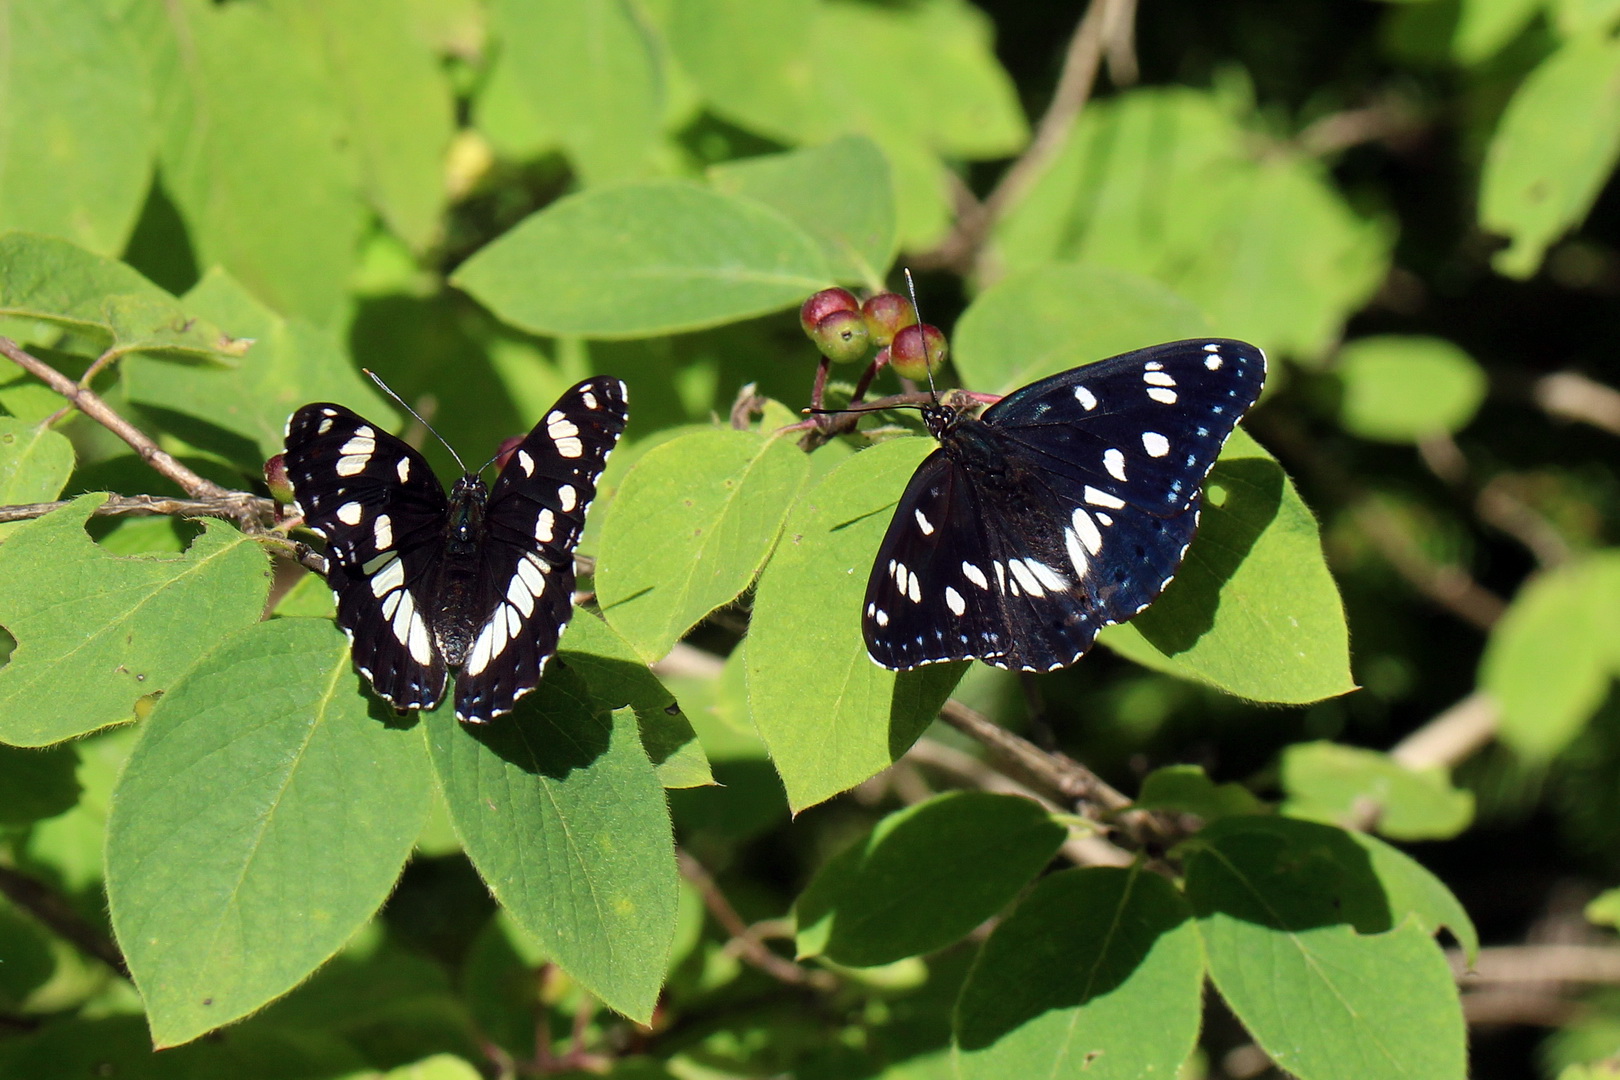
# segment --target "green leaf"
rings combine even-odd
[[[73,469],[75,460],[73,447],[67,437],[41,424],[25,423],[12,418],[0,417],[0,504],[13,505],[53,501],[59,496]],[[17,529],[19,523],[0,523],[0,539]]]
[[[361,178],[367,197],[390,228],[414,250],[425,251],[442,237],[441,215],[446,200],[445,163],[454,130],[454,100],[436,54],[410,24],[413,14],[411,0],[276,0],[275,11],[302,30],[313,51],[321,57],[346,123],[347,134],[358,154]]]
[[[963,988],[954,1019],[958,1074],[963,1079],[1041,1076],[1079,1080],[1130,1080],[1151,1076],[1174,1077],[1196,1045],[1200,1024],[1204,967],[1197,933],[1184,900],[1165,879],[1138,869],[1089,868],[1064,871],[1043,879],[1018,908],[991,933]]]
[[[684,788],[714,783],[704,750],[681,706],[625,640],[593,612],[576,611],[559,644],[559,658],[583,677],[599,710],[611,711],[628,705],[635,710],[642,743],[665,788]]]
[[[1567,746],[1604,701],[1613,678],[1620,676],[1620,577],[1620,551],[1611,549],[1548,571],[1527,584],[1492,631],[1480,664],[1479,685],[1493,696],[1500,709],[1500,736],[1508,745],[1532,760],[1545,761]]]
[[[309,401],[327,400],[345,404],[386,427],[393,427],[394,407],[357,373],[330,334],[299,318],[285,318],[264,305],[225,271],[215,267],[184,297],[187,306],[255,342],[239,366],[228,370],[209,370],[134,356],[123,365],[128,399],[160,416],[164,428],[197,448],[213,451],[251,475],[258,474],[267,458],[284,450],[286,424],[292,412]]]
[[[793,306],[830,282],[831,276],[817,243],[777,212],[750,200],[726,196],[686,182],[667,181],[595,189],[554,202],[478,252],[452,275],[452,281],[512,325],[540,334],[573,334],[596,338],[630,338],[705,328]]]
[[[1496,270],[1511,277],[1527,278],[1537,271],[1547,247],[1584,218],[1620,158],[1620,42],[1601,32],[1582,35],[1565,43],[1526,77],[1507,106],[1488,148],[1481,181],[1479,212],[1482,228],[1509,236],[1511,245],[1492,259]]]
[[[491,30],[501,45],[500,66],[533,113],[552,131],[586,185],[638,177],[651,173],[664,110],[662,78],[649,34],[632,6],[621,0],[495,0],[490,10]]]
[[[818,241],[835,280],[878,289],[895,254],[898,239],[894,190],[887,158],[877,144],[863,136],[847,136],[813,148],[722,163],[710,169],[709,178],[717,192],[745,196],[770,205]]]
[[[76,805],[81,789],[75,777],[79,757],[73,746],[63,745],[42,750],[19,748],[0,745],[0,825],[15,826],[48,819],[69,811]]]
[[[351,664],[346,639],[326,620],[284,619],[252,625],[227,640],[160,699],[115,791],[108,829],[108,896],[115,929],[143,997],[156,1046],[177,1045],[254,1011],[304,980],[374,914],[391,890],[427,814],[430,777],[418,738],[369,698]]]
[[[468,1061],[458,1056],[447,1054],[437,1054],[424,1059],[394,1068],[383,1074],[381,1080],[480,1080],[482,1074]]]
[[[1264,813],[1266,808],[1246,787],[1236,783],[1215,784],[1199,765],[1172,765],[1156,769],[1145,777],[1135,805],[1144,809],[1194,814],[1209,823],[1226,816]]]
[[[459,726],[448,708],[424,715],[425,734],[434,766],[465,850],[500,903],[556,963],[610,1007],[645,1024],[653,1011],[675,929],[677,878],[669,819],[662,787],[639,742],[633,711],[621,708],[608,716],[597,710],[585,683],[565,667],[553,666],[537,691],[523,699],[514,713],[475,728]]]
[[[1585,918],[1595,925],[1607,926],[1612,928],[1620,927],[1620,889],[1612,888],[1604,891],[1587,903],[1583,911]]]
[[[117,24],[110,5],[90,0],[64,0],[47,5],[23,4],[0,8],[0,39],[6,42],[7,61],[0,69],[0,99],[6,103],[5,150],[0,156],[0,222],[62,237],[109,257],[120,252],[134,227],[151,179],[154,130],[148,106],[149,91],[134,49]]]
[[[1304,1080],[1379,1080],[1383,1078],[1463,1078],[1466,1074],[1465,1027],[1451,970],[1422,919],[1392,909],[1365,847],[1340,830],[1282,818],[1228,818],[1201,832],[1186,860],[1187,894],[1197,914],[1212,979],[1229,1006],[1277,1066]]]
[[[1201,527],[1173,583],[1153,605],[1130,623],[1105,629],[1098,640],[1145,666],[1203,682],[1252,700],[1302,704],[1354,690],[1349,668],[1348,630],[1337,588],[1324,562],[1316,522],[1275,460],[1240,428],[1232,435],[1206,485]]]
[[[1214,94],[1177,87],[1131,90],[1087,107],[1046,169],[996,229],[998,248],[1010,270],[1033,269],[1053,259],[1080,261],[1153,277],[1199,306],[1217,334],[1254,341],[1269,352],[1315,356],[1336,343],[1344,320],[1370,297],[1386,274],[1390,241],[1387,228],[1352,214],[1317,162],[1276,148],[1256,161],[1252,136],[1235,121]]]
[[[1364,438],[1409,444],[1431,435],[1458,432],[1470,422],[1485,398],[1486,376],[1472,357],[1455,345],[1441,338],[1389,335],[1358,339],[1342,348],[1334,369],[1344,388],[1340,420],[1347,430]]]
[[[231,340],[212,324],[192,318],[174,298],[125,264],[93,253],[62,240],[19,231],[0,232],[0,314],[41,320],[70,329],[119,354],[142,349],[224,361],[242,354],[249,343]]]
[[[1004,907],[1053,857],[1068,835],[1038,803],[1020,797],[978,792],[946,793],[885,817],[868,835],[825,863],[795,905],[798,958],[823,955],[842,965],[870,967],[937,950],[959,939]]]
[[[1291,745],[1283,750],[1281,779],[1288,798],[1281,810],[1291,816],[1351,827],[1358,818],[1369,816],[1380,833],[1398,840],[1447,839],[1463,831],[1473,820],[1474,794],[1454,788],[1443,769],[1415,771],[1376,751],[1319,741]]]
[[[860,629],[860,609],[872,560],[908,477],[934,445],[930,439],[906,438],[883,443],[853,456],[802,497],[787,520],[780,545],[757,585],[746,660],[750,712],[784,784],[795,813],[859,783],[899,759],[935,717],[966,665],[932,665],[899,674],[881,668],[868,657]]]
[[[603,613],[647,661],[658,660],[708,613],[734,600],[749,586],[773,549],[785,518],[809,474],[809,458],[788,438],[726,428],[693,432],[658,445],[639,459],[624,478],[604,520],[596,585]]]
[[[1451,37],[1451,54],[1458,63],[1471,67],[1489,59],[1521,33],[1545,5],[1539,0],[1463,0],[1458,6],[1457,22]]]
[[[0,669],[0,739],[18,745],[42,746],[130,719],[138,698],[170,689],[176,679],[234,629],[258,621],[269,587],[268,565],[258,544],[220,522],[209,520],[184,556],[117,556],[106,553],[84,532],[84,523],[107,496],[92,493],[40,519],[23,524],[0,545],[0,622],[18,641],[9,664]]]
[[[1006,393],[1044,377],[1148,345],[1208,333],[1208,325],[1194,306],[1158,283],[1114,268],[1070,263],[1012,274],[979,295],[960,317],[953,335],[952,357],[966,385],[981,392]]]
[[[1437,877],[1409,856],[1384,841],[1362,832],[1348,832],[1349,838],[1365,851],[1383,894],[1394,923],[1411,917],[1431,935],[1445,929],[1457,940],[1469,965],[1474,964],[1479,948],[1478,934],[1467,913],[1454,895]]]
[[[300,314],[324,326],[339,316],[365,212],[359,198],[359,170],[345,133],[345,123],[320,58],[283,18],[261,4],[210,4],[190,0],[168,6],[168,91],[175,111],[165,128],[161,157],[165,186],[183,217],[201,265],[219,263],[256,295],[286,315]]]
[[[812,141],[817,104],[815,60],[807,46],[821,5],[815,0],[784,0],[764,5],[751,0],[673,0],[668,31],[670,49],[714,113],[744,128],[788,144]]]

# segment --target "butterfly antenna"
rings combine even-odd
[[[417,411],[395,392],[374,372],[363,367],[361,371],[380,387],[386,394],[403,408],[440,442],[450,453],[465,475],[468,471],[464,463],[456,451]]]
[[[921,328],[922,322],[915,284],[909,266],[903,270],[916,324]],[[932,366],[928,348],[928,339],[926,333],[919,331],[924,353],[925,367],[931,397],[937,405],[938,397],[932,374]]]

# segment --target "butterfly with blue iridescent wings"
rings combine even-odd
[[[379,695],[399,709],[432,709],[444,696],[449,671],[456,668],[456,715],[466,723],[485,722],[512,710],[518,698],[535,688],[573,610],[574,553],[599,476],[627,421],[626,389],[615,377],[596,377],[568,389],[513,452],[491,489],[471,470],[458,480],[448,498],[422,453],[340,405],[316,402],[299,409],[288,421],[285,462],[299,510],[310,528],[326,539],[327,579],[337,598],[337,621],[350,637],[354,661]]]
[[[924,421],[940,446],[916,469],[899,501],[870,574],[863,612],[863,634],[871,658],[886,669],[907,670],[931,663],[977,659],[1014,671],[1051,671],[1074,664],[1090,647],[1100,629],[1139,614],[1164,590],[1177,570],[1199,524],[1203,485],[1228,435],[1261,394],[1267,364],[1260,348],[1235,340],[1204,338],[1155,345],[1061,373],[1020,388],[974,417],[962,409],[938,403],[922,406]]]

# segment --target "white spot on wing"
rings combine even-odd
[[[1121,482],[1126,482],[1127,478],[1123,453],[1118,448],[1110,448],[1104,451],[1103,460],[1105,469],[1113,478]]]
[[[391,527],[391,519],[388,514],[378,515],[374,525],[374,537],[375,547],[380,550],[386,550],[392,548],[393,542]]]
[[[375,451],[376,445],[374,439],[370,437],[371,429],[367,428],[360,428],[356,435],[352,437],[340,447],[340,453],[346,455],[368,456]]]
[[[404,569],[403,564],[396,555],[391,553],[388,562],[381,570],[372,576],[370,586],[374,596],[380,598],[386,593],[403,585],[404,579]]]
[[[590,391],[586,391],[581,393],[581,401],[587,409],[596,410],[599,406],[598,402],[594,394]]]
[[[538,542],[547,543],[552,541],[554,534],[555,515],[548,509],[542,509],[537,517],[534,533],[535,538]]]
[[[1151,457],[1158,458],[1166,456],[1169,452],[1169,441],[1163,434],[1151,431],[1145,431],[1142,436],[1143,447]]]
[[[1151,372],[1162,371],[1164,367],[1163,362],[1153,361],[1149,361],[1144,366],[1144,370]]]
[[[515,580],[521,581],[524,586],[531,595],[538,597],[543,594],[545,587],[545,578],[531,559],[526,558],[519,561]]]
[[[1087,557],[1081,547],[1077,534],[1073,528],[1064,529],[1064,535],[1066,550],[1075,569],[1077,577],[1084,577],[1089,565]]]
[[[486,625],[477,638],[467,657],[465,665],[465,673],[472,675],[478,675],[484,670],[491,658],[491,650],[493,631],[491,626]]]
[[[1036,559],[1026,557],[1022,562],[1040,583],[1043,588],[1050,592],[1059,592],[1067,590],[1069,586],[1069,582],[1050,567]]]
[[[944,594],[947,605],[955,615],[962,616],[966,610],[965,599],[952,587],[946,587]]]
[[[1084,385],[1077,385],[1074,390],[1074,396],[1086,411],[1092,411],[1098,403],[1096,396]]]
[[[534,608],[534,595],[522,578],[521,570],[510,580],[506,595],[509,603],[525,617],[532,615]]]
[[[1038,579],[1025,564],[1024,560],[1012,559],[1007,562],[1008,569],[1015,581],[1032,597],[1038,598],[1044,596],[1044,592]]]
[[[359,523],[363,515],[362,507],[358,502],[350,501],[340,506],[336,512],[336,517],[344,524],[353,526]]]
[[[409,642],[409,650],[412,656],[419,664],[426,665],[431,663],[432,655],[425,622],[420,616],[415,616],[411,624]]]
[[[324,435],[330,430],[333,425],[333,421],[329,418],[324,418],[317,427],[317,435]]]
[[[988,589],[988,581],[983,571],[977,565],[964,561],[961,566],[962,572],[967,579],[980,589]]]
[[[560,507],[564,513],[573,511],[577,504],[577,492],[572,486],[564,484],[558,488],[558,498]]]
[[[1207,369],[1213,371],[1219,370],[1222,366],[1223,362],[1222,358],[1218,355],[1210,355],[1206,357],[1204,364]]]
[[[1006,576],[1006,571],[1004,565],[999,561],[992,564],[997,581],[999,591],[1004,593],[1007,591]]]
[[[396,469],[397,474],[401,483],[407,482],[409,478],[411,466],[409,458],[401,458],[398,463]]]
[[[352,455],[340,457],[335,468],[336,473],[341,476],[352,476],[357,475],[364,471],[369,461],[369,456]]]
[[[913,603],[920,603],[921,599],[918,577],[914,574],[910,574],[908,579],[906,591],[906,594]]]
[[[583,456],[583,443],[576,437],[567,437],[555,440],[555,446],[560,456],[567,458],[578,458]]]
[[[525,476],[532,476],[534,471],[534,460],[525,450],[519,450],[517,454],[519,465]]]
[[[1149,371],[1144,374],[1144,382],[1151,386],[1172,387],[1177,385],[1175,380],[1169,373],[1158,371]]]
[[[1074,531],[1083,543],[1086,550],[1093,556],[1098,555],[1102,548],[1102,538],[1101,533],[1095,522],[1085,510],[1077,507],[1073,512],[1071,525]]]
[[[914,509],[914,516],[919,528],[925,536],[933,535],[936,529],[920,509]]]
[[[888,614],[883,609],[878,609],[875,613],[875,621],[880,628],[884,628],[888,626],[890,620]]]
[[[1086,502],[1091,505],[1101,506],[1113,509],[1122,509],[1125,505],[1124,501],[1105,491],[1087,485],[1084,489],[1084,497]]]
[[[1178,396],[1174,390],[1156,387],[1152,387],[1146,392],[1151,399],[1163,404],[1175,404],[1178,400]]]

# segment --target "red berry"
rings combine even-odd
[[[295,496],[288,477],[283,454],[278,453],[269,459],[264,466],[264,476],[272,497],[280,503],[288,504],[294,502]]]
[[[836,363],[843,363],[857,361],[865,357],[869,349],[869,333],[865,322],[858,311],[838,310],[826,315],[814,327],[812,338],[824,356]]]
[[[942,331],[929,324],[915,324],[903,328],[897,333],[891,347],[891,364],[900,375],[918,381],[926,380],[930,371],[937,372],[948,356],[948,343]]]
[[[497,470],[504,469],[508,461],[526,436],[522,435],[515,435],[505,439],[500,443],[496,459]]]
[[[801,307],[800,314],[801,327],[808,336],[815,338],[815,328],[824,317],[836,311],[860,311],[860,303],[852,293],[845,289],[836,287],[820,291],[806,300]]]
[[[907,298],[891,291],[870,296],[861,306],[862,313],[874,342],[881,346],[890,344],[899,330],[916,323],[915,310]]]

